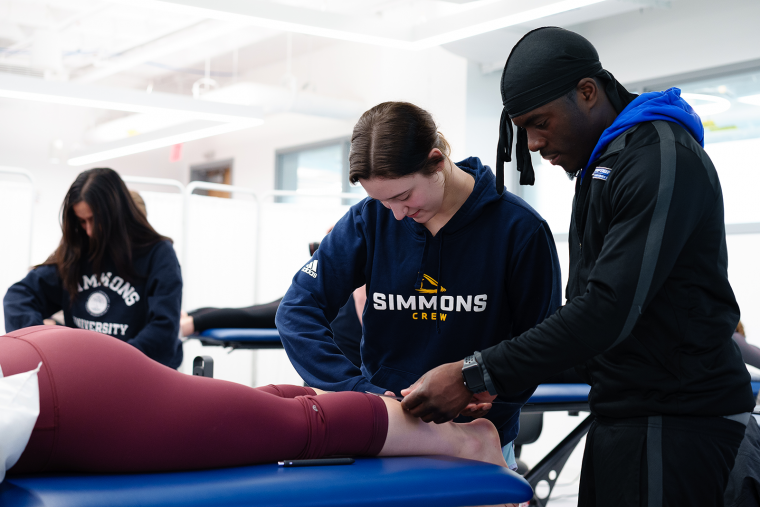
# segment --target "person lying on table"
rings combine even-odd
[[[0,336],[0,369],[6,377],[42,367],[39,372],[39,415],[30,438],[17,463],[7,471],[9,475],[68,473],[113,473],[171,472],[272,463],[286,459],[309,459],[336,456],[391,456],[446,455],[476,460],[506,467],[499,445],[499,436],[493,424],[483,419],[465,424],[432,425],[408,415],[396,400],[355,392],[327,393],[304,386],[272,385],[256,388],[216,379],[187,375],[157,363],[121,340],[95,332],[58,326],[35,326]]]
[[[636,96],[627,92],[601,64],[593,44],[576,33],[550,26],[531,31],[515,45],[504,68],[501,85],[503,104],[497,171],[503,171],[503,160],[510,160],[512,120],[517,127],[517,165],[523,183],[534,183],[529,150],[538,153],[575,179],[575,199],[569,233],[570,267],[566,304],[533,329],[483,350],[468,360],[449,363],[431,370],[404,392],[403,407],[425,421],[445,422],[457,416],[475,398],[483,403],[497,395],[510,396],[574,365],[592,387],[588,401],[596,419],[588,434],[583,460],[579,497],[579,506],[723,505],[723,491],[754,403],[749,376],[731,336],[739,319],[739,309],[727,277],[727,259],[722,194],[716,170],[703,148],[703,129],[700,119],[675,88]]]

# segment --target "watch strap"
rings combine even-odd
[[[480,351],[475,351],[474,356],[477,363],[480,368],[486,389],[490,395],[494,396],[498,394],[483,360],[482,355]]]

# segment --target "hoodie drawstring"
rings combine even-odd
[[[424,235],[424,245],[422,254],[418,270],[418,276],[415,282],[413,289],[422,289],[424,270],[425,261],[427,257],[428,251],[428,236],[426,232]]]
[[[423,251],[418,271],[418,275],[413,288],[415,290],[422,289],[424,281],[424,271],[425,261],[427,257],[429,248],[428,233],[425,231],[424,238],[424,244]],[[440,298],[442,283],[441,279],[442,265],[442,255],[444,234],[438,232],[441,234],[440,238],[438,256],[438,269],[435,280],[437,281],[436,292],[437,306],[437,310],[440,311]],[[437,334],[441,334],[440,323],[440,319],[436,319],[436,330]]]
[[[444,236],[445,235],[441,234],[439,246],[438,259],[438,268],[437,277],[438,285],[436,288],[436,294],[438,301],[438,308],[440,311],[440,290],[442,286],[441,274],[442,270],[442,253]],[[441,334],[440,323],[440,314],[439,317],[436,321],[436,330],[437,334]]]

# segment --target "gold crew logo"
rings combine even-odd
[[[417,292],[429,294],[436,294],[440,291],[441,292],[446,292],[446,290],[443,286],[439,287],[438,282],[428,275],[423,274],[423,279],[420,285],[420,288],[414,290],[418,291]],[[425,281],[426,281],[435,288],[424,288]]]
[[[411,311],[411,319],[416,320],[433,320],[446,321],[448,312],[481,312],[485,310],[487,305],[487,294],[461,296],[441,295],[447,290],[430,276],[423,273],[423,279],[419,287],[414,290],[421,294],[407,296],[395,294],[373,293],[372,297],[374,309],[380,311]],[[431,294],[430,298],[424,294]]]

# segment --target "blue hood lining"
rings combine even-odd
[[[621,134],[633,126],[642,123],[658,120],[663,120],[678,124],[687,130],[702,147],[704,147],[704,129],[701,119],[690,105],[680,96],[681,92],[679,88],[672,87],[664,91],[643,93],[632,101],[617,117],[611,126],[603,132],[593,151],[588,163],[581,171],[581,181],[585,174],[586,170],[598,160],[608,145]]]

